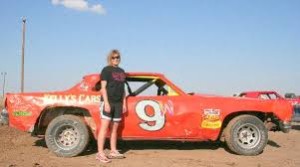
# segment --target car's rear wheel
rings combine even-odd
[[[230,150],[237,154],[242,155],[248,155],[248,156],[260,154],[262,152],[266,145],[268,140],[268,132],[263,122],[258,118],[254,116],[250,115],[242,115],[236,117],[231,120],[225,129],[225,140],[227,145]]]
[[[89,132],[87,127],[83,120],[80,117],[72,115],[63,115],[57,117],[51,121],[47,128],[45,136],[46,143],[49,149],[58,156],[63,157],[71,157],[76,156],[83,152],[86,148],[88,144],[89,140]]]

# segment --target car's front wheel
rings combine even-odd
[[[248,155],[248,156],[260,154],[262,152],[266,145],[268,141],[268,132],[263,122],[258,118],[254,116],[250,115],[242,115],[236,117],[231,120],[225,129],[225,140],[227,145],[229,149],[237,154],[242,155]]]
[[[63,157],[71,157],[76,156],[83,152],[86,148],[88,144],[89,140],[89,132],[87,127],[83,120],[80,117],[72,115],[63,115],[57,117],[51,121],[47,128],[45,136],[46,143],[48,148],[54,153],[58,156]]]

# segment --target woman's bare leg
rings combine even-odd
[[[99,153],[103,153],[104,152],[104,148],[106,136],[110,122],[110,120],[102,119],[101,122],[100,133],[99,131],[97,143],[98,145],[98,151]]]
[[[110,141],[111,151],[117,151],[117,131],[119,126],[119,122],[113,122],[111,130],[111,134]]]

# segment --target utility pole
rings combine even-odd
[[[4,99],[5,91],[5,84],[6,74],[8,73],[4,72],[1,72],[1,76],[2,74],[4,79],[3,81],[3,85],[2,89],[3,88],[2,92],[2,96]]]
[[[22,18],[23,25],[22,32],[22,58],[21,65],[22,63],[21,72],[21,93],[25,92],[24,91],[24,62],[25,46],[25,30],[26,26],[25,28],[26,22],[26,18]]]

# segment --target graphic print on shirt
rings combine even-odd
[[[115,81],[124,82],[126,77],[125,73],[123,72],[112,72],[112,77]]]

